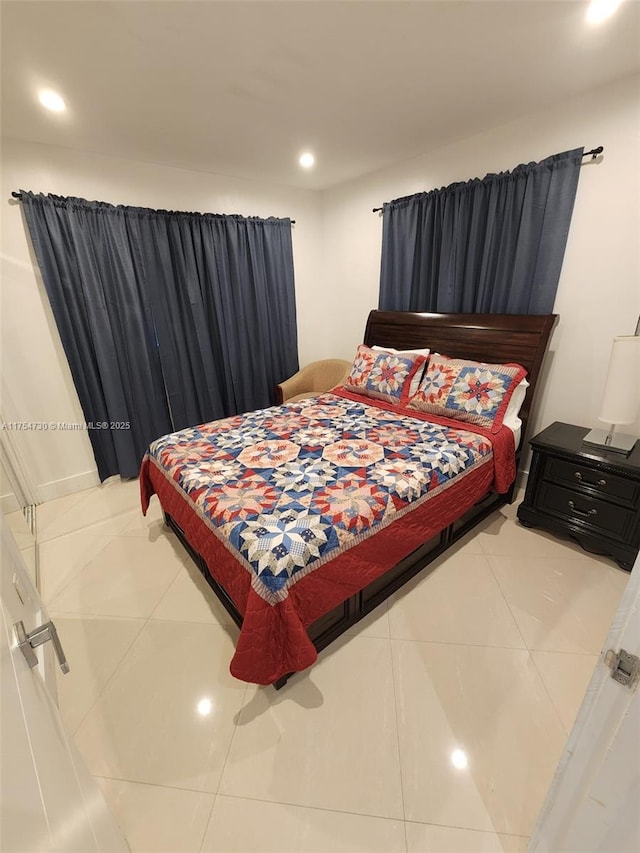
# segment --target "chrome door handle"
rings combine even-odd
[[[30,667],[35,667],[38,662],[34,649],[48,641],[52,641],[61,671],[66,675],[70,670],[68,663],[54,623],[50,620],[27,634],[22,620],[14,624],[14,629],[18,642],[18,646],[22,651]]]

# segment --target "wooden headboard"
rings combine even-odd
[[[452,357],[495,363],[517,362],[527,369],[530,387],[520,413],[523,424],[522,433],[524,437],[540,371],[552,332],[559,315],[472,314],[454,313],[447,314],[400,312],[372,310],[369,315],[365,331],[364,343],[370,346],[376,345],[404,349],[429,347],[433,351]]]

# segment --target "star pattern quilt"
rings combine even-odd
[[[203,555],[214,578],[226,589],[245,619],[231,671],[245,680],[267,683],[312,663],[316,652],[305,631],[309,624],[426,540],[424,523],[435,512],[424,509],[439,498],[459,510],[459,498],[447,502],[447,493],[469,479],[465,500],[476,500],[472,482],[486,491],[496,477],[494,454],[496,437],[480,428],[426,415],[346,392],[338,392],[221,420],[164,436],[150,446],[141,469],[141,494],[145,513],[151,494],[157,491],[164,509],[176,518],[193,546]],[[337,592],[326,589],[329,577],[337,582]]]

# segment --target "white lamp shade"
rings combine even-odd
[[[611,353],[605,385],[604,396],[599,419],[609,424],[628,424],[636,421],[640,399],[640,336],[622,336],[614,338]]]

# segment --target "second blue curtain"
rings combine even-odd
[[[444,188],[401,198],[383,205],[383,231],[379,307],[385,310],[448,312],[543,314],[552,312],[576,194],[583,148],[554,155],[540,162],[521,165],[511,171],[453,184]]]

